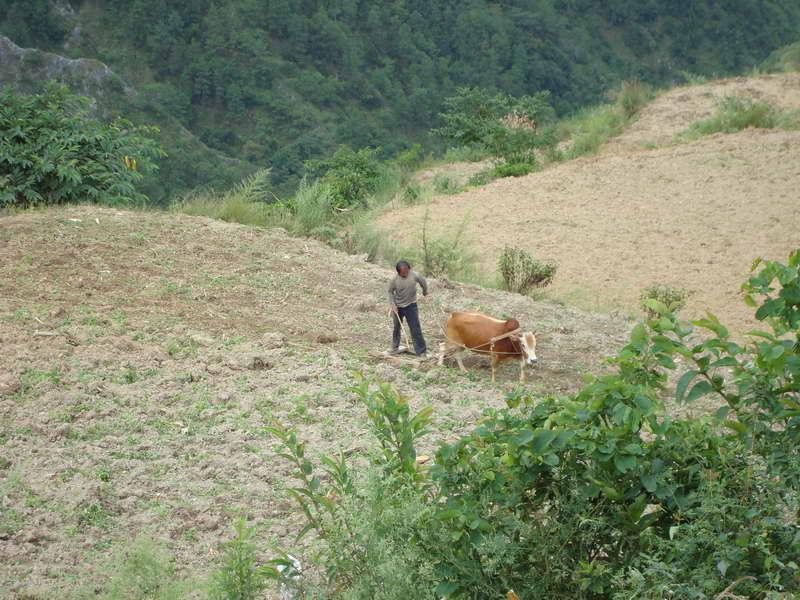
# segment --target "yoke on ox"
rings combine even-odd
[[[454,355],[461,370],[466,372],[461,357],[462,351],[471,351],[490,356],[493,383],[496,379],[496,365],[502,361],[516,358],[520,364],[520,382],[524,381],[526,364],[531,365],[537,363],[535,335],[531,332],[521,332],[517,319],[499,320],[476,312],[455,312],[450,315],[444,327],[445,340],[440,344],[439,366],[443,365],[444,358]]]

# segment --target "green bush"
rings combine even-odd
[[[679,312],[685,305],[690,293],[688,290],[677,288],[664,284],[653,284],[645,289],[640,296],[640,306],[648,317],[653,318],[659,315],[658,311],[650,307],[650,301],[654,300],[661,303],[675,313]]]
[[[508,162],[499,165],[494,168],[494,174],[498,177],[517,177],[526,175],[536,170],[536,165],[529,162]]]
[[[341,146],[333,155],[326,159],[315,160],[307,162],[307,168],[311,174],[321,174],[320,182],[329,188],[332,198],[332,208],[340,210],[345,210],[355,207],[366,207],[368,196],[378,189],[383,171],[383,167],[377,157],[380,149],[365,148],[355,151],[347,146]]]
[[[235,537],[223,545],[223,552],[222,563],[213,574],[209,594],[209,600],[255,600],[263,598],[263,593],[268,584],[268,580],[278,578],[278,571],[272,566],[259,566],[254,541],[254,530],[247,527],[243,520],[238,520],[235,525]]]
[[[422,200],[424,196],[422,188],[418,183],[410,183],[402,190],[402,199],[406,204],[411,205],[417,204]]]
[[[512,588],[520,598],[720,598],[724,597],[789,598],[800,592],[800,523],[800,250],[785,263],[760,262],[744,287],[746,300],[770,330],[753,332],[753,341],[740,346],[712,314],[689,325],[657,299],[647,303],[660,317],[635,325],[628,343],[613,360],[614,371],[592,378],[576,396],[535,398],[522,389],[508,394],[505,409],[487,409],[472,433],[440,446],[428,471],[413,449],[430,421],[430,410],[412,414],[406,401],[386,384],[375,389],[362,380],[353,388],[364,404],[380,449],[371,455],[369,477],[357,477],[343,458],[322,457],[319,474],[293,431],[274,428],[301,483],[292,493],[322,545],[315,557],[325,568],[321,594],[332,598],[386,597],[503,598]],[[709,396],[721,407],[700,418],[668,416],[663,403],[679,358],[683,366],[674,393],[678,403],[692,403]],[[379,585],[384,575],[393,586]]]
[[[557,264],[536,260],[528,253],[521,249],[506,247],[498,260],[498,267],[506,290],[522,294],[526,294],[535,288],[545,287],[551,283],[557,271]]]
[[[88,99],[72,95],[64,86],[50,85],[42,93],[30,95],[18,94],[6,85],[0,95],[0,208],[5,207],[78,202],[93,202],[115,204],[144,203],[148,198],[136,190],[144,175],[156,171],[155,159],[165,154],[150,137],[157,131],[153,128],[135,126],[124,118],[105,124],[90,116]]]
[[[488,154],[512,163],[534,162],[536,149],[554,145],[555,140],[550,124],[554,121],[555,113],[549,103],[549,92],[540,92],[532,96],[513,97],[504,93],[493,94],[480,88],[461,87],[457,89],[455,95],[444,100],[445,111],[439,115],[445,125],[431,132],[448,141],[470,147],[485,148]]]

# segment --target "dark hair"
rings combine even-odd
[[[401,260],[396,263],[396,270],[399,274],[401,267],[405,266],[409,269],[411,269],[411,265],[405,260]]]

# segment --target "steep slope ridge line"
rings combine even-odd
[[[232,519],[244,514],[259,526],[259,552],[270,555],[272,544],[292,545],[302,522],[283,491],[291,479],[262,426],[275,419],[297,428],[312,453],[365,450],[366,426],[363,411],[346,391],[352,369],[395,383],[415,408],[434,406],[436,431],[424,440],[428,453],[438,440],[467,432],[486,406],[503,406],[505,391],[517,384],[514,367],[500,368],[498,386],[491,386],[485,359],[465,377],[452,368],[416,370],[383,359],[390,333],[384,297],[391,271],[334,251],[319,243],[290,237],[280,230],[259,230],[197,217],[84,207],[29,212],[0,218],[0,441],[3,451],[0,466],[0,564],[0,597],[72,596],[84,582],[93,598],[102,586],[103,563],[137,536],[155,537],[168,544],[182,568],[202,574],[214,566],[221,542],[228,538]],[[538,332],[540,367],[527,377],[532,390],[559,392],[578,389],[584,373],[601,369],[603,360],[624,344],[630,324],[622,319],[595,315],[510,294],[432,280],[432,301],[421,308],[426,335],[433,344],[445,310],[464,309],[513,316]]]

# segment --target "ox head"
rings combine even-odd
[[[514,340],[519,342],[522,350],[524,362],[528,365],[535,365],[538,361],[536,354],[536,338],[533,332],[524,332],[519,335],[519,337],[514,336]]]

